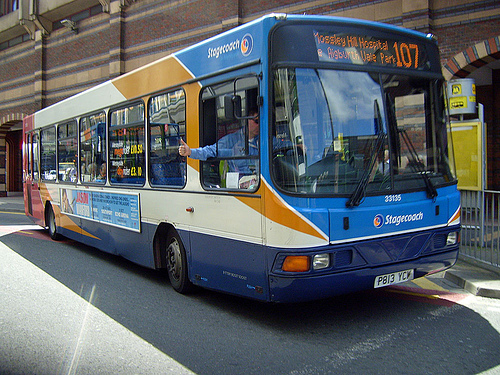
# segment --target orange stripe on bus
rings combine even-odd
[[[128,99],[136,98],[145,94],[163,90],[167,88],[175,86],[182,82],[192,79],[194,77],[176,59],[171,56],[154,64],[151,64],[132,72],[117,78],[112,81],[113,85]]]
[[[101,240],[100,238],[95,236],[90,233],[89,233],[82,229],[79,225],[75,223],[71,217],[62,213],[59,207],[55,205],[53,205],[54,213],[59,220],[59,224],[58,225],[62,228],[73,231],[73,232],[82,234],[86,236],[94,239]]]
[[[461,208],[459,207],[452,217],[448,222],[449,223],[447,224],[452,223],[460,219],[461,215]]]
[[[328,241],[328,239],[323,232],[318,231],[316,228],[303,218],[296,212],[292,210],[283,203],[269,187],[263,179],[258,192],[265,200],[265,209],[262,211],[261,204],[261,199],[241,197],[236,197],[242,202],[253,209],[262,214],[267,218],[279,224],[302,233]]]

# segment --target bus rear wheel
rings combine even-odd
[[[166,246],[165,257],[168,274],[171,285],[178,293],[185,294],[192,290],[192,285],[188,278],[187,257],[184,247],[177,233],[171,233],[168,239]]]
[[[61,236],[60,235],[57,231],[57,227],[56,222],[55,215],[51,205],[49,205],[46,211],[46,222],[48,227],[48,231],[51,238],[51,239],[55,240],[59,240]]]

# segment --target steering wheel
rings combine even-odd
[[[298,159],[299,164],[303,163],[304,159],[304,153],[302,149],[295,146],[285,146],[273,150],[273,166],[274,176],[278,182],[283,186],[287,186],[291,182],[294,186],[299,177],[298,165],[296,163]]]

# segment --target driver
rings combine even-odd
[[[209,158],[217,156],[223,158],[238,156],[246,156],[245,151],[246,142],[245,135],[245,128],[243,127],[237,131],[226,135],[217,141],[217,144],[208,145],[203,147],[192,149],[180,138],[179,155],[205,161]],[[251,108],[247,114],[252,117],[248,119],[248,156],[257,156],[259,153],[259,114],[257,108]],[[244,175],[255,174],[257,170],[256,165],[256,159],[236,159],[232,160],[228,160],[229,164],[229,172],[238,172]]]
[[[259,136],[260,132],[259,123],[259,112],[257,108],[250,108],[247,114],[251,117],[248,120],[248,155],[245,152],[245,128],[243,127],[234,133],[228,134],[218,140],[216,144],[209,145],[202,147],[192,149],[180,138],[179,155],[205,161],[210,157],[228,158],[238,156],[259,156]],[[251,175],[255,176],[259,174],[258,165],[258,160],[254,158],[243,158],[241,159],[233,159],[227,160],[227,164],[228,172],[237,172],[240,176]],[[273,150],[283,148],[292,147],[292,141],[273,138]],[[297,146],[301,148],[302,144]]]

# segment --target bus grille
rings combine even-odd
[[[335,253],[335,267],[342,267],[350,265],[352,262],[352,250],[348,249],[349,250],[342,250]]]
[[[436,249],[444,248],[446,245],[447,238],[447,234],[436,234],[433,239],[433,248]]]

